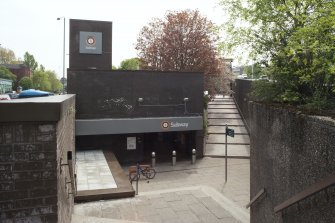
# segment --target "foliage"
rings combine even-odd
[[[0,47],[0,64],[11,64],[16,62],[16,58],[14,52],[12,50]]]
[[[265,95],[263,97],[270,100],[295,104],[307,104],[318,109],[322,109],[335,95],[335,47],[334,43],[335,39],[335,2],[332,0],[276,0],[251,0],[247,1],[239,0],[228,0],[220,2],[222,6],[230,15],[230,21],[224,25],[229,37],[222,47],[224,49],[233,49],[234,45],[241,44],[252,49],[249,54],[253,59],[266,66],[274,82],[260,84],[263,90],[254,89],[257,95],[264,90],[264,95],[272,86],[272,99]]]
[[[0,78],[7,79],[9,79],[13,81],[14,83],[16,80],[16,75],[14,75],[11,71],[4,67],[0,66]]]
[[[54,71],[50,71],[50,70],[45,71],[38,69],[33,74],[32,80],[33,86],[33,88],[46,91],[53,92],[59,92],[62,88],[63,87],[61,82],[58,80],[56,75]]]
[[[33,55],[28,53],[27,51],[24,55],[24,64],[28,66],[26,67],[29,67],[33,72],[38,68],[38,64]],[[44,68],[43,65],[42,67]]]
[[[19,82],[19,86],[21,86],[23,90],[25,90],[33,88],[33,83],[31,78],[29,77],[23,77]]]
[[[140,60],[141,69],[153,70],[176,71],[193,71],[205,73],[205,90],[213,91],[213,87],[210,83],[210,76],[221,75],[225,70],[220,69],[220,63],[222,63],[218,57],[217,47],[218,39],[214,24],[204,17],[200,15],[199,11],[184,10],[179,12],[173,11],[168,12],[163,19],[155,18],[148,25],[143,27],[137,40],[136,50],[138,51],[138,56]]]
[[[261,77],[262,75],[266,75],[265,68],[262,67],[260,63],[256,63],[252,65],[244,66],[244,68],[243,73],[248,75],[248,77],[251,77],[256,79]]]
[[[32,78],[33,82],[33,87],[36,89],[40,90],[49,91],[51,88],[51,84],[49,80],[49,77],[47,73],[40,70],[36,70],[33,74]]]
[[[44,72],[48,75],[48,79],[50,83],[50,89],[47,91],[56,92],[60,92],[62,90],[63,86],[59,79],[57,79],[57,76],[55,72],[53,71],[52,71],[49,70]]]
[[[126,59],[121,62],[119,69],[124,70],[138,70],[140,65],[139,60],[138,58],[129,58],[131,59]]]
[[[112,65],[112,70],[117,70],[117,67],[114,65]]]

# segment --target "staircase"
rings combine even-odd
[[[226,156],[232,158],[250,158],[250,141],[249,136],[235,103],[232,97],[217,95],[208,105],[208,136],[206,142],[205,156],[214,157],[224,157]],[[227,139],[228,142],[227,147],[227,154],[225,154],[225,133],[226,123],[228,127],[235,130],[235,135],[233,138],[228,136]]]

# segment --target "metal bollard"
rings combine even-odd
[[[152,152],[152,162],[151,165],[153,169],[155,166],[156,160],[155,156],[155,152]]]
[[[195,164],[196,160],[196,150],[194,149],[192,149],[192,164]]]
[[[172,152],[172,166],[175,166],[176,164],[176,152],[174,149]]]

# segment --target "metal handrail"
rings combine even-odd
[[[252,199],[246,206],[246,208],[248,208],[255,202],[264,194],[266,193],[266,192],[265,188],[262,188]]]
[[[235,98],[234,93],[232,97],[234,102],[236,106],[238,111],[239,111],[239,115],[241,116],[243,123],[244,123],[248,133],[249,136],[250,134],[250,128],[240,108]]]
[[[291,206],[296,203],[300,202],[300,201],[305,199],[319,192],[320,191],[325,189],[333,185],[335,185],[335,173],[333,173],[333,174],[314,184],[302,191],[303,192],[298,193],[280,204],[274,207],[274,212],[277,213]]]

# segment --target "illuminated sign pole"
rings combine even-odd
[[[226,123],[225,134],[225,184],[227,181],[227,155],[228,157],[227,150],[227,146],[228,142],[227,141],[228,137],[226,136],[234,137],[234,129],[229,129]]]

